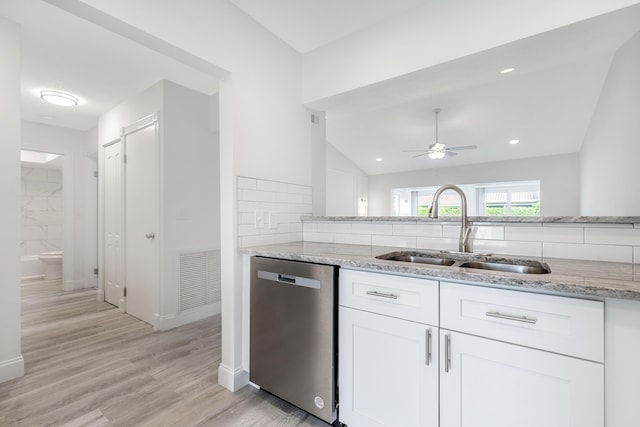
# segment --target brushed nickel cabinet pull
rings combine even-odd
[[[366,291],[366,295],[370,295],[373,296],[386,298],[393,299],[398,299],[399,296],[397,294],[389,293],[385,293],[377,291]]]
[[[431,329],[427,329],[426,332],[426,365],[428,366],[430,365],[431,357],[432,349],[431,351],[431,346],[432,334]]]
[[[501,313],[497,311],[487,311],[485,316],[491,317],[509,320],[527,323],[532,324],[536,324],[537,319],[524,316],[518,316]]]
[[[451,360],[451,339],[450,334],[446,334],[445,337],[445,359],[444,363],[445,373],[449,372],[450,368]]]

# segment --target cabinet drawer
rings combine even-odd
[[[339,305],[368,311],[427,324],[438,325],[438,281],[378,273],[340,269]]]
[[[488,288],[477,286],[441,282],[440,289],[442,315],[440,327],[444,328],[582,358],[599,362],[604,361],[604,302],[507,290]]]

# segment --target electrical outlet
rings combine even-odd
[[[276,229],[278,226],[278,212],[276,211],[268,211],[268,228],[271,229]]]
[[[255,210],[254,213],[254,225],[256,229],[263,229],[265,226],[265,218],[264,211],[262,210]]]

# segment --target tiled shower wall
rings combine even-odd
[[[610,224],[562,223],[478,223],[473,225],[472,243],[474,251],[482,251],[519,256],[574,259],[630,263],[640,263],[640,224]],[[445,250],[458,250],[459,222],[379,221],[318,220],[312,219],[304,220],[304,241],[396,247],[403,248]]]
[[[237,177],[238,214],[238,225],[239,247],[245,247],[299,241],[303,238],[301,216],[311,215],[312,209],[312,190],[310,186],[245,177]]]
[[[62,250],[63,232],[63,225],[62,170],[58,169],[36,168],[22,166],[21,171],[22,206],[21,210],[22,226],[21,255],[36,255],[43,252]]]

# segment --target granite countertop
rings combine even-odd
[[[285,259],[375,270],[462,282],[496,285],[544,292],[636,300],[640,301],[640,264],[636,264],[572,260],[549,258],[536,260],[547,262],[552,272],[548,274],[527,274],[413,263],[375,259],[376,256],[392,252],[402,251],[403,248],[307,242],[288,243],[247,248],[240,250],[246,254]],[[531,258],[522,257],[500,256],[502,258],[513,258],[521,260],[535,260]]]
[[[587,224],[625,224],[640,225],[640,217],[636,216],[548,216],[544,217],[534,216],[523,217],[509,216],[505,217],[485,216],[469,216],[468,219],[470,223],[564,223]],[[424,216],[357,216],[353,217],[333,216],[303,216],[301,221],[313,221],[317,222],[328,221],[363,222],[431,222],[435,223],[442,222],[460,222],[460,217],[456,216],[448,217],[444,216],[434,219]]]

